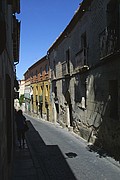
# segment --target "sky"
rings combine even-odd
[[[20,56],[19,63],[16,67],[17,71],[17,76],[18,80],[23,79],[23,75],[27,70],[28,68],[47,54],[47,51],[56,39],[64,30],[74,15],[76,10],[78,9],[79,5],[82,0],[21,0],[21,13],[16,17],[21,21],[20,40]]]

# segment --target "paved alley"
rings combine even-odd
[[[112,159],[109,161],[110,158],[106,156],[101,156],[96,152],[90,151],[89,147],[85,141],[64,129],[58,125],[55,125],[49,122],[43,121],[33,118],[29,116],[26,116],[29,127],[29,131],[26,134],[26,145],[24,149],[20,149],[16,147],[14,163],[13,180],[60,180],[97,180],[95,179],[102,180],[120,180],[120,170],[119,163]]]

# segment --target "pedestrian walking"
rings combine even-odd
[[[19,148],[23,147],[22,146],[22,144],[24,148],[25,142],[25,133],[28,129],[28,128],[25,116],[23,114],[22,110],[18,110],[16,114],[16,118],[14,119],[16,119],[17,133],[18,140],[19,144]]]

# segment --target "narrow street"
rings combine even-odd
[[[87,143],[83,140],[77,136],[63,128],[58,125],[59,124],[55,125],[49,122],[43,121],[36,119],[31,118],[33,117],[26,116],[28,123],[30,128],[26,135],[26,139],[30,152],[33,162],[34,168],[36,172],[38,179],[45,180],[61,180],[65,179],[74,180],[97,180],[95,179],[102,180],[120,180],[120,170],[119,163],[113,159],[109,157],[100,156],[97,152],[90,151]],[[20,171],[21,166],[18,170]]]

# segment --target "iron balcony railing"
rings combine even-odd
[[[119,40],[118,29],[112,26],[107,26],[109,27],[106,27],[102,33],[100,35],[100,58],[103,58],[112,54],[116,52],[119,48]]]

